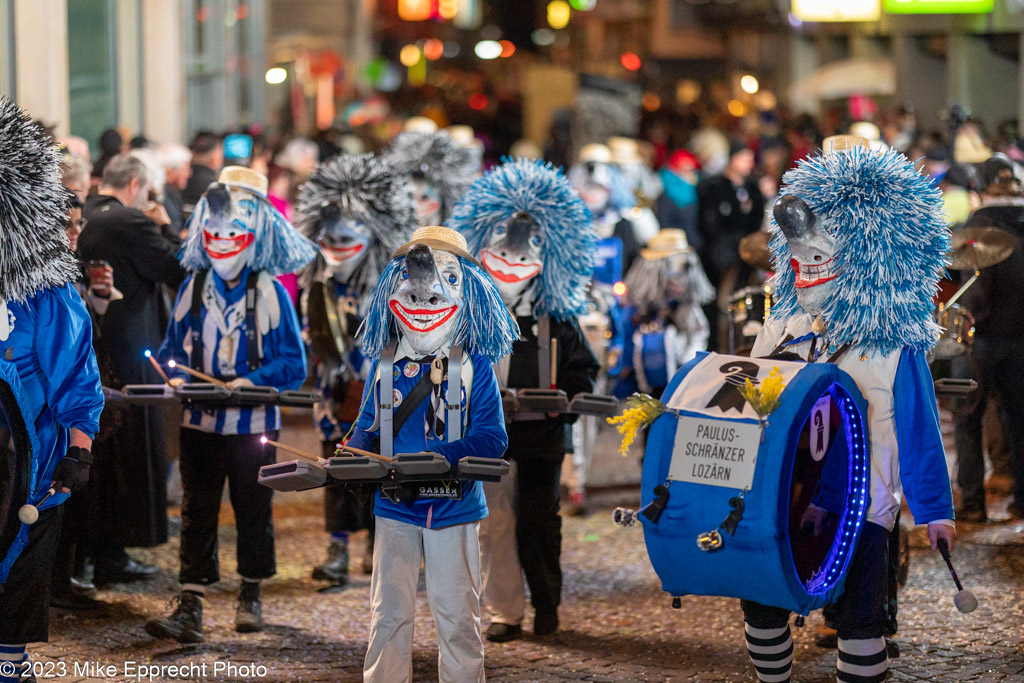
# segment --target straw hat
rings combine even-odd
[[[438,129],[437,124],[431,119],[421,116],[414,116],[406,120],[403,126],[403,131],[408,132],[435,133]]]
[[[607,145],[610,150],[612,162],[618,164],[630,164],[643,163],[643,159],[639,152],[639,145],[637,141],[633,139],[622,137],[612,137],[607,140]]]
[[[823,152],[827,154],[831,152],[845,151],[860,147],[866,150],[871,150],[871,145],[869,140],[863,137],[852,135],[836,135],[825,138],[822,145]]]
[[[222,169],[217,181],[232,188],[245,190],[265,198],[268,190],[268,178],[264,175],[247,167],[241,166],[227,166]]]
[[[877,125],[867,121],[857,121],[850,125],[849,132],[850,135],[865,138],[869,141],[876,141],[881,140],[881,132]]]
[[[591,143],[582,147],[578,155],[578,163],[587,163],[591,162],[598,163],[611,163],[611,150],[605,145],[597,143]]]
[[[476,259],[469,254],[467,241],[462,234],[449,228],[438,226],[427,226],[416,229],[408,242],[400,247],[393,253],[392,258],[403,256],[414,246],[420,244],[451,253],[466,259],[477,265]]]
[[[655,236],[650,239],[646,247],[641,250],[641,257],[647,260],[656,260],[670,257],[679,254],[692,252],[692,248],[689,246],[685,231],[681,229],[671,228],[666,228],[660,230]]]

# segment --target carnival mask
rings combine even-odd
[[[606,209],[610,200],[612,180],[610,165],[600,162],[587,162],[584,166],[585,172],[581,183],[577,190],[589,210],[596,216],[601,215]]]
[[[433,250],[425,244],[416,244],[407,253],[397,290],[391,295],[388,304],[399,325],[400,331],[415,352],[430,356],[449,345],[458,317],[459,309],[463,304],[463,270],[458,256],[443,250]]]
[[[481,263],[494,282],[506,306],[513,306],[530,283],[543,269],[542,252],[543,239],[540,228],[530,215],[524,212],[518,212],[492,231],[489,245],[482,249],[480,255]]]
[[[695,255],[691,252],[675,254],[664,259],[666,272],[666,297],[670,300],[681,300],[686,294],[689,287],[690,277],[691,260]]]
[[[340,281],[347,281],[358,266],[363,262],[373,238],[370,229],[361,222],[343,216],[338,206],[333,203],[327,203],[320,209],[320,218],[322,231],[319,245],[321,254],[333,276]]]
[[[216,183],[205,194],[209,210],[207,221],[202,227],[203,245],[210,258],[213,271],[225,281],[229,282],[238,278],[244,268],[252,262],[253,253],[251,247],[255,238],[254,220],[257,212],[259,199],[248,191]]]
[[[816,317],[822,312],[824,305],[834,288],[833,280],[838,274],[835,269],[835,238],[802,199],[794,196],[783,196],[777,200],[773,209],[773,214],[785,237],[792,254],[791,265],[796,277],[797,301],[804,311]]]
[[[420,174],[414,174],[411,182],[418,225],[439,225],[443,222],[442,209],[442,199],[440,191],[424,176]]]

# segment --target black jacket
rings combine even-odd
[[[203,165],[191,164],[191,175],[186,187],[181,194],[183,204],[184,216],[186,220],[191,214],[196,204],[212,183],[216,182],[218,177],[217,172]]]
[[[699,208],[698,227],[701,239],[701,260],[713,284],[717,285],[722,272],[731,266],[740,263],[739,244],[743,237],[760,229],[764,217],[765,201],[754,177],[749,178],[737,188],[726,176],[716,176],[703,181],[698,187],[698,204]]]
[[[557,388],[565,391],[570,401],[578,393],[592,392],[599,369],[599,365],[579,327],[576,322],[561,322],[551,319],[551,334],[557,341]],[[562,455],[565,451],[564,425],[575,421],[575,416],[567,415],[538,421],[514,421],[508,427],[509,443],[507,457],[530,455]],[[530,316],[517,318],[521,332],[521,339],[514,344],[510,362],[507,386],[511,388],[539,388],[538,347],[534,317]]]
[[[1010,233],[1015,239],[1015,250],[1007,259],[995,265],[982,269],[979,279],[965,294],[962,303],[974,314],[976,335],[980,337],[999,337],[1024,339],[1024,249],[1024,203],[1020,200],[998,201],[984,204],[967,220],[966,227],[976,227],[988,226],[1000,228]],[[971,272],[964,271],[960,274],[962,279],[970,278]]]

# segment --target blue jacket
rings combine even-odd
[[[454,464],[466,456],[500,458],[504,453],[508,444],[498,385],[492,366],[483,355],[467,354],[472,370],[472,382],[463,387],[463,437],[451,444],[438,439],[427,427],[427,410],[430,400],[429,396],[404,424],[394,440],[394,453],[437,452]],[[477,481],[465,481],[463,485],[463,500],[422,499],[411,503],[395,503],[376,492],[374,513],[379,516],[427,528],[441,528],[463,523],[476,522],[486,517],[488,512],[481,484]],[[379,395],[378,360],[374,360],[370,373],[374,382],[367,382],[362,409],[349,445],[368,450],[372,440],[379,436],[379,428],[374,429]],[[394,387],[396,395],[407,396],[423,374],[430,371],[430,363],[413,363],[407,359],[396,358],[394,366]],[[467,379],[469,367],[463,367],[463,377]],[[446,391],[447,380],[441,384],[442,393]],[[372,399],[366,396],[371,391]]]
[[[228,320],[239,323],[229,330],[234,353],[230,364],[225,365],[218,353],[224,334],[204,304],[200,312],[203,347],[203,372],[219,378],[245,377],[257,386],[271,386],[281,390],[299,389],[306,377],[306,357],[297,316],[290,298],[283,286],[268,273],[261,273],[257,285],[257,322],[261,329],[260,344],[262,363],[256,370],[249,372],[245,337],[244,300],[249,267],[242,271],[240,283],[230,290],[221,278],[211,271],[206,274],[206,284],[211,283],[216,295],[215,301],[229,310]],[[220,434],[255,434],[280,429],[280,410],[278,406],[256,406],[215,410],[186,409],[183,413],[182,426]],[[163,344],[158,353],[159,362],[166,367],[168,361],[172,359],[178,364],[189,366],[192,346],[190,314],[194,276],[190,276],[181,286]],[[185,371],[168,369],[168,376],[191,380]]]
[[[8,320],[13,327],[6,339],[0,339],[0,362],[5,365],[4,379],[10,384],[27,427],[36,434],[32,455],[33,463],[32,491],[29,496],[29,503],[37,503],[48,490],[55,467],[68,450],[71,428],[77,428],[91,437],[97,433],[104,402],[98,368],[92,346],[92,328],[89,314],[72,284],[41,290],[23,303],[7,302]],[[28,527],[23,525],[19,536],[5,558],[0,558],[0,581],[5,580],[9,568],[26,543]],[[46,509],[62,503],[69,496],[57,493],[39,507]],[[17,374],[9,372],[12,365]]]

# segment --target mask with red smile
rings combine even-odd
[[[518,212],[504,222],[493,229],[489,245],[480,250],[480,261],[494,282],[505,304],[510,307],[516,304],[522,294],[543,269],[542,255],[543,239],[539,227],[528,213]]]
[[[425,244],[416,244],[408,251],[397,290],[389,297],[388,306],[397,321],[403,336],[415,352],[424,355],[431,355],[448,346],[455,328],[459,311],[463,304],[463,272],[459,257],[452,253],[438,249],[432,249]]]
[[[373,238],[369,228],[359,221],[350,219],[342,215],[337,205],[332,203],[324,205],[320,212],[322,231],[319,243],[321,254],[334,277],[340,281],[347,281],[355,270],[364,260]]]
[[[208,217],[202,228],[203,245],[211,261],[211,266],[215,273],[227,282],[236,279],[247,265],[251,264],[253,256],[252,247],[255,237],[254,221],[258,206],[256,197],[248,191],[216,183],[205,194],[209,209]]]
[[[773,214],[785,237],[792,254],[791,265],[795,275],[798,302],[805,312],[817,316],[822,312],[825,303],[834,288],[834,279],[837,275],[835,260],[835,238],[803,200],[795,196],[783,196],[777,200],[773,209]]]

